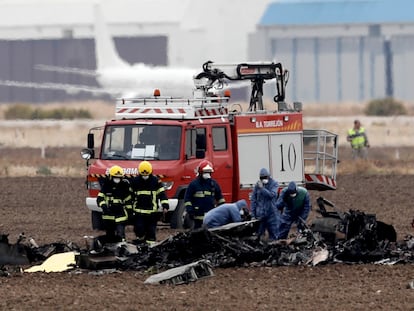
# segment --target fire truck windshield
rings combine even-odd
[[[121,160],[176,160],[180,158],[180,151],[182,131],[180,126],[157,125],[137,124],[135,125],[108,125],[105,129],[102,148],[101,159],[108,160],[112,160],[116,159]]]

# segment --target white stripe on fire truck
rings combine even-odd
[[[226,108],[222,108],[224,109],[199,109],[195,111],[195,115],[198,116],[208,116],[221,115],[226,114],[228,113]]]
[[[182,108],[174,109],[168,108],[164,109],[156,108],[140,108],[142,109],[136,108],[125,109],[127,108],[118,110],[118,113],[143,113],[141,114],[150,113],[162,114],[165,113],[170,114],[179,113],[184,114],[188,112],[186,110]]]

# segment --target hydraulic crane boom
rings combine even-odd
[[[203,71],[195,77],[195,85],[198,90],[202,90],[207,94],[213,87],[217,87],[221,88],[226,79],[230,81],[235,81],[250,80],[252,85],[250,101],[249,111],[264,110],[263,103],[263,85],[265,81],[275,79],[276,87],[276,94],[273,98],[276,103],[283,102],[285,99],[285,89],[288,79],[288,71],[283,68],[281,63],[252,63],[230,64],[214,64],[211,60],[203,64]]]

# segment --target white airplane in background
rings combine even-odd
[[[97,67],[96,71],[77,68],[53,66],[52,65],[39,64],[34,67],[39,70],[91,76],[95,76],[101,88],[83,85],[62,84],[56,83],[46,83],[24,82],[6,80],[0,81],[0,85],[37,88],[46,89],[59,89],[71,93],[82,91],[98,94],[109,94],[116,98],[122,97],[127,98],[142,96],[152,96],[155,89],[160,89],[163,96],[191,96],[194,86],[193,78],[201,69],[180,68],[176,68],[164,66],[149,66],[143,63],[138,63],[131,65],[121,59],[117,51],[113,40],[110,35],[99,6],[95,6],[94,11],[95,17],[95,51]]]

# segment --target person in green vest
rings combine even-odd
[[[281,215],[278,233],[278,239],[286,239],[293,223],[296,223],[298,231],[303,231],[306,227],[305,223],[307,219],[312,207],[309,193],[305,187],[297,186],[296,182],[292,181],[281,192],[276,202],[276,207],[281,213]]]
[[[348,130],[347,139],[348,142],[350,142],[352,149],[352,158],[355,159],[359,158],[364,159],[368,158],[367,157],[367,148],[369,148],[370,147],[366,131],[364,127],[361,127],[361,124],[359,120],[355,120],[354,122],[354,126],[353,128]]]

